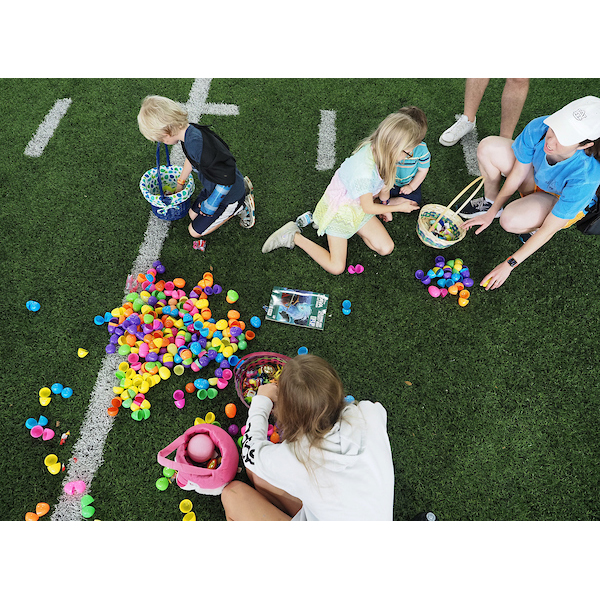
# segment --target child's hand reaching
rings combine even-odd
[[[257,391],[257,395],[262,395],[267,397],[272,400],[273,404],[277,401],[278,397],[278,386],[274,383],[269,383],[264,385],[260,385]]]
[[[396,197],[389,200],[389,205],[397,206],[401,206],[398,212],[409,213],[419,209],[420,207],[418,203],[412,200],[405,198]]]

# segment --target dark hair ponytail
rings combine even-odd
[[[594,158],[600,162],[600,137],[594,141],[590,140],[585,140],[579,144],[584,145],[592,143],[593,145],[585,149],[585,153],[589,156]]]

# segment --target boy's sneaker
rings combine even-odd
[[[439,143],[448,147],[455,145],[461,138],[472,131],[475,126],[476,119],[472,122],[468,121],[467,115],[462,114],[457,121],[440,136]]]
[[[298,227],[302,228],[312,223],[313,223],[313,219],[312,214],[310,211],[308,211],[296,218],[295,222],[298,226]]]
[[[244,180],[246,194],[244,202],[244,209],[240,215],[240,225],[244,228],[251,228],[255,223],[255,205],[253,193],[253,186],[249,178],[245,175]]]
[[[291,249],[295,247],[294,238],[296,233],[300,233],[300,229],[294,221],[290,221],[276,231],[267,239],[262,248],[262,253],[268,253],[275,249],[285,247]]]
[[[480,197],[472,200],[458,213],[460,217],[468,219],[485,214],[494,203],[484,197]],[[495,218],[499,218],[504,208],[501,208],[495,216]]]

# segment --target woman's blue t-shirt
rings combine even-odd
[[[512,144],[512,148],[516,158],[520,163],[533,165],[535,183],[541,189],[547,192],[557,194],[559,198],[552,211],[553,216],[564,219],[573,219],[595,199],[595,194],[600,182],[600,163],[596,158],[588,156],[583,150],[578,150],[570,157],[553,165],[549,164],[543,149],[545,135],[549,127],[542,122],[548,117],[542,116],[530,122]]]

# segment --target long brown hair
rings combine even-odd
[[[273,412],[278,424],[281,428],[284,440],[293,447],[297,457],[307,466],[308,457],[301,457],[298,452],[299,442],[306,438],[309,448],[319,448],[324,437],[340,418],[345,405],[343,385],[335,369],[326,361],[318,356],[308,354],[296,356],[286,363],[281,372],[278,385],[278,399],[274,406]]]

